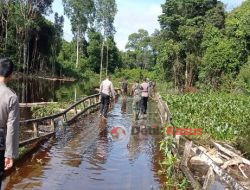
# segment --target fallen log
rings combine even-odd
[[[68,78],[70,79],[55,78],[41,77],[37,77],[37,78],[46,80],[55,81],[60,81],[69,82],[73,82],[77,79],[72,79]]]
[[[197,181],[188,167],[189,166],[187,166],[190,153],[192,146],[192,141],[188,141],[185,143],[185,147],[183,155],[181,162],[180,168],[185,175],[191,183],[191,184],[194,190],[195,189],[201,189],[201,186],[199,182]]]
[[[19,107],[22,108],[30,107],[41,106],[49,105],[53,104],[57,104],[59,102],[38,102],[34,103],[19,103]]]
[[[216,164],[214,162],[209,156],[198,148],[197,148],[195,153],[203,159],[207,164],[208,165],[213,168],[214,172],[224,181],[234,189],[237,190],[245,190],[246,188],[244,187],[237,181],[232,177],[224,170]]]
[[[220,151],[224,153],[228,156],[233,157],[235,157],[243,161],[241,162],[250,166],[250,161],[242,157],[230,150],[229,150],[221,145],[213,141],[212,140],[213,145]]]
[[[203,185],[202,189],[205,190],[209,189],[210,185],[212,184],[215,179],[215,177],[214,172],[212,167],[210,167],[207,173],[207,175],[203,184]]]
[[[207,152],[205,153],[201,148],[194,144],[193,145],[194,148],[190,149],[197,155],[195,156],[199,156],[208,166],[212,168],[215,173],[219,176],[219,178],[225,182],[233,188],[233,189],[238,190],[245,190],[246,188],[241,184],[227,172],[215,163],[213,159],[211,158],[210,157]],[[219,144],[217,143],[215,144],[223,150],[224,150],[222,146]],[[238,155],[234,153],[233,155],[231,152],[231,156],[236,156],[240,157]],[[187,141],[189,141],[184,137],[182,136],[180,137]],[[246,160],[245,162],[247,162]]]

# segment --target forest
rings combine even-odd
[[[130,68],[134,68],[138,67],[152,71],[162,80],[172,82],[172,87],[180,88],[194,86],[205,87],[209,86],[216,89],[222,86],[234,85],[249,89],[250,71],[249,55],[250,41],[250,0],[246,1],[239,7],[230,12],[225,12],[225,6],[222,2],[215,0],[202,1],[196,0],[189,1],[175,0],[167,0],[162,7],[163,13],[159,18],[161,30],[157,30],[150,36],[146,30],[141,29],[136,33],[130,35],[126,47],[127,51],[122,53],[123,61],[123,65]]]
[[[238,7],[228,10],[225,4],[218,0],[166,0],[161,6],[162,12],[157,19],[161,27],[155,30],[152,34],[144,28],[139,28],[136,32],[129,35],[124,51],[119,49],[115,40],[116,30],[114,22],[118,11],[116,0],[62,0],[64,15],[60,15],[52,10],[53,0],[1,0],[0,5],[0,58],[9,57],[15,63],[15,75],[17,79],[13,84],[18,93],[22,103],[41,101],[53,103],[49,106],[40,106],[29,108],[29,118],[37,118],[56,114],[79,99],[95,93],[100,81],[107,75],[111,75],[115,87],[120,88],[122,79],[128,79],[130,85],[137,80],[147,78],[156,82],[157,96],[167,107],[171,120],[166,121],[169,125],[181,128],[201,128],[204,134],[199,137],[187,135],[190,140],[199,145],[208,147],[214,141],[225,143],[229,146],[241,151],[241,155],[250,158],[250,122],[250,4],[250,0],[246,0]],[[149,146],[160,150],[162,156],[153,156],[156,174],[166,176],[167,180],[164,185],[178,189],[189,189],[190,183],[180,171],[180,157],[172,153],[172,149],[176,142],[174,136],[167,135],[162,127],[162,139],[155,144]],[[123,100],[115,104],[121,105],[122,115],[119,108],[111,114],[110,127],[122,121],[126,124],[130,117],[124,116],[126,112],[127,96],[122,96]],[[81,124],[77,133],[81,138],[77,139],[77,145],[93,142],[92,136],[86,135]],[[73,37],[72,41],[65,41],[64,36],[64,26],[66,17],[70,20]],[[136,147],[134,151],[127,145],[122,151],[127,150],[137,156],[139,144],[132,138]],[[99,144],[95,151],[100,149],[104,154],[101,160],[111,153],[105,153],[105,145]],[[101,125],[91,121],[91,131],[96,135],[100,135],[93,129]],[[155,110],[152,117],[145,118],[155,121],[159,110]],[[142,161],[148,159],[139,159],[141,167],[147,166]],[[127,160],[123,157],[119,162],[119,166],[123,165],[122,161]],[[54,17],[54,21],[47,20],[49,15]],[[118,172],[127,169],[125,164],[123,169],[117,169]],[[75,106],[74,114],[80,113]],[[80,143],[86,136],[90,139]],[[19,75],[28,77],[20,77],[24,82],[19,81]],[[18,180],[22,172],[18,171]],[[84,103],[80,110],[86,108]],[[150,100],[151,105],[157,103]],[[81,151],[79,157],[83,160]],[[161,157],[161,161],[155,158]],[[71,155],[76,155],[74,151]]]
[[[115,15],[117,11],[116,5],[114,0],[100,1],[87,0],[83,2],[76,0],[64,0],[63,2],[65,15],[70,19],[72,27],[72,32],[74,36],[72,41],[68,42],[63,39],[64,16],[54,13],[54,22],[51,22],[45,18],[52,13],[52,6],[53,0],[32,1],[28,0],[13,0],[9,1],[0,1],[0,57],[9,57],[15,62],[16,70],[21,73],[28,75],[33,74],[67,77],[80,78],[84,76],[84,73],[93,72],[100,72],[100,60],[109,61],[109,71],[114,72],[114,67],[121,67],[121,62],[119,52],[114,41],[114,36],[115,30],[113,24]],[[101,50],[103,56],[101,57]]]
[[[130,75],[131,80],[134,76],[142,76],[144,72],[156,80],[164,81],[179,90],[188,87],[196,86],[200,88],[212,88],[217,89],[221,87],[230,88],[238,88],[246,90],[250,88],[250,62],[249,58],[250,42],[250,1],[246,0],[241,6],[229,12],[225,10],[225,5],[217,0],[191,0],[187,1],[179,0],[167,0],[162,6],[162,13],[158,18],[161,28],[151,35],[145,29],[141,29],[129,36],[125,51],[121,51],[117,48],[114,38],[115,32],[114,21],[117,10],[116,0],[87,0],[83,3],[79,0],[63,0],[64,12],[71,22],[74,38],[70,43],[63,39],[64,16],[54,12],[54,22],[49,21],[44,17],[52,13],[52,7],[53,0],[34,1],[24,0],[12,0],[0,2],[0,57],[10,57],[14,60],[17,71],[27,75],[31,74],[48,75],[54,76],[80,78],[87,74],[99,74],[101,69],[104,73],[114,73],[119,77]]]

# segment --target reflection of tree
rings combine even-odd
[[[92,83],[84,82],[86,83],[75,83],[68,85],[61,86],[61,87],[56,90],[56,93],[57,101],[66,101],[78,99],[83,98],[81,97],[91,95],[95,93],[96,93],[94,89],[95,85]]]
[[[148,148],[145,146],[147,146],[146,144],[148,140],[148,138],[147,136],[140,133],[138,134],[132,134],[132,132],[131,130],[130,139],[130,140],[127,147],[128,147],[129,154],[130,158],[128,158],[132,161],[135,161],[140,155],[142,151],[145,151],[142,149]],[[134,123],[131,129],[132,130],[133,130],[133,127],[137,127],[141,129],[146,127],[146,121],[141,120]]]
[[[75,82],[77,83],[58,81],[52,81],[48,80],[38,79],[23,77],[12,81],[10,85],[12,89],[16,92],[20,100],[20,102],[27,103],[33,102],[56,101],[66,101],[73,100],[75,99],[74,95],[76,94],[78,99],[79,98],[85,95],[90,95],[94,93],[94,86],[95,86],[93,82],[89,81],[83,83]]]
[[[10,84],[17,94],[19,96],[20,102],[26,103],[27,102],[34,102],[49,101],[53,101],[55,97],[55,90],[59,88],[61,86],[67,84],[60,81],[51,81],[39,79],[36,79],[24,77],[25,78],[20,78],[15,80]]]
[[[108,155],[107,157],[109,151],[108,138],[107,120],[101,119],[99,124],[99,128],[100,132],[99,133],[99,137],[97,142],[96,147],[93,152],[93,160],[99,163],[103,163],[102,164],[106,163],[107,159]]]

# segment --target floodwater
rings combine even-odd
[[[149,126],[160,125],[160,119],[158,115],[156,104],[152,102],[149,103],[148,117],[136,123],[132,122],[132,103],[130,97],[126,100],[121,97],[114,105],[110,113],[107,121],[101,119],[97,113],[81,119],[73,125],[63,128],[58,129],[56,136],[49,142],[43,145],[41,149],[23,162],[17,165],[16,171],[12,172],[10,176],[6,177],[3,184],[6,190],[11,189],[45,189],[52,190],[63,189],[67,190],[71,189],[76,190],[125,190],[149,190],[160,189],[165,182],[165,178],[156,174],[160,167],[159,162],[162,156],[159,150],[159,144],[160,136],[154,135],[131,134],[132,125]],[[121,141],[114,141],[111,137],[109,132],[112,128],[117,126],[122,127],[126,132],[126,137]]]
[[[90,82],[92,81],[76,82],[53,81],[49,80],[35,78],[26,77],[20,78],[15,79],[10,83],[10,87],[15,91],[19,98],[20,103],[24,103],[45,102],[56,102],[71,101],[75,101],[87,95],[91,95],[95,93],[94,84]],[[31,108],[21,108],[21,120],[32,119],[32,113]]]

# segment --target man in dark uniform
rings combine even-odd
[[[18,158],[19,136],[19,104],[17,95],[5,85],[11,78],[13,70],[13,62],[8,59],[0,59],[0,116],[0,190],[4,171],[9,169],[13,166],[14,158]]]

